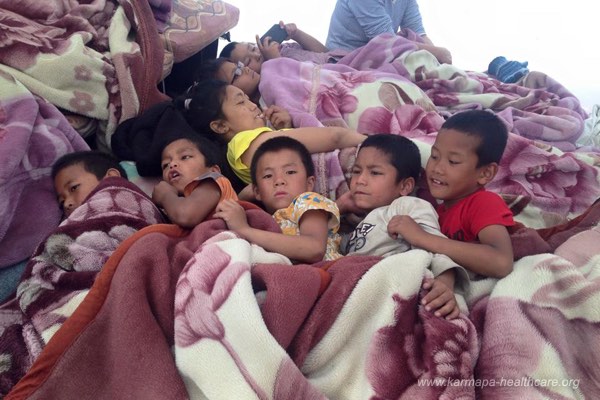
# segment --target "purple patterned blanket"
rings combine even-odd
[[[590,214],[583,231],[556,244],[554,253],[530,256],[516,262],[514,272],[502,280],[486,279],[474,282],[465,299],[471,312],[451,321],[436,318],[419,305],[422,278],[428,274],[429,255],[418,249],[383,259],[377,257],[349,256],[333,262],[292,266],[283,255],[269,253],[226,230],[222,220],[207,220],[185,236],[172,225],[159,225],[146,228],[128,239],[106,263],[90,292],[77,309],[61,307],[64,316],[74,312],[48,344],[25,377],[6,399],[81,398],[223,399],[244,398],[273,399],[319,399],[416,398],[420,399],[531,398],[575,399],[600,397],[598,363],[600,356],[596,343],[599,337],[600,267],[595,250],[600,236],[600,206]],[[263,229],[278,229],[270,215],[258,210],[249,210],[249,223]]]
[[[0,393],[4,394],[25,374],[44,347],[72,312],[84,299],[104,263],[122,241],[143,227],[161,222],[162,216],[151,200],[136,187],[123,178],[105,178],[84,203],[56,228],[38,247],[26,267],[15,295],[0,306],[0,356],[2,368],[0,368]]]
[[[532,72],[519,84],[505,84],[481,73],[464,71],[453,65],[441,64],[427,51],[415,51],[411,42],[399,36],[381,35],[343,58],[336,64],[316,65],[283,58],[265,62],[259,90],[267,104],[276,104],[289,109],[295,123],[301,126],[319,124],[348,126],[364,133],[386,132],[404,135],[417,140],[421,150],[423,162],[427,160],[431,146],[444,117],[461,110],[471,108],[485,108],[496,112],[507,124],[511,133],[498,176],[488,188],[504,196],[521,222],[532,227],[543,227],[562,222],[581,213],[600,196],[599,171],[600,153],[575,151],[575,142],[583,131],[585,114],[576,98],[557,82],[538,72]],[[346,172],[352,163],[352,157],[336,152],[314,158],[319,171],[318,190],[333,197],[344,190]]]
[[[110,138],[118,123],[135,115],[162,97],[156,87],[162,75],[163,49],[149,3],[142,1],[128,1],[56,2],[48,0],[30,0],[18,1],[0,0],[0,124],[0,213],[0,269],[30,257],[36,245],[58,225],[60,215],[48,174],[52,165],[62,154],[89,148],[72,126],[82,135],[96,135],[101,147],[109,148]]]

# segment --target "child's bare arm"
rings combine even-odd
[[[454,293],[455,273],[455,269],[449,269],[440,274],[436,278],[425,281],[422,287],[429,290],[422,300],[422,303],[428,311],[433,311],[436,316],[448,319],[456,318],[460,312]]]
[[[454,240],[427,233],[407,215],[394,217],[393,233],[398,234],[414,246],[419,247],[434,253],[445,254],[457,263],[475,273],[489,277],[502,278],[512,272],[513,264],[513,257],[512,246],[507,229],[501,225],[491,225],[481,230],[478,235],[479,243],[471,243]]]
[[[269,251],[280,253],[291,259],[302,262],[310,263],[322,261],[326,250],[328,225],[328,214],[321,210],[310,210],[305,212],[301,218],[299,227],[300,235],[294,236],[257,229],[248,225],[245,215],[241,216],[243,210],[237,202],[228,200],[220,203],[217,207],[216,217],[223,218],[230,229],[245,239],[260,246]]]
[[[246,165],[250,165],[253,156],[258,147],[270,138],[281,136],[286,136],[294,138],[304,144],[311,153],[329,152],[338,149],[358,146],[368,137],[351,129],[339,127],[305,127],[287,130],[267,132],[263,133],[254,139],[247,150],[242,154],[242,162]]]
[[[283,21],[279,21],[279,25],[286,30],[289,38],[295,41],[305,50],[311,51],[319,53],[327,52],[328,50],[326,46],[312,36],[298,29],[294,23],[289,23],[285,25]]]
[[[164,181],[159,182],[153,190],[152,199],[158,206],[162,207],[169,218],[172,222],[184,228],[192,228],[204,220],[215,208],[221,196],[221,192],[216,182],[207,179],[200,182],[188,197],[179,197],[176,189]]]

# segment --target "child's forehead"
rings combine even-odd
[[[183,151],[187,149],[198,150],[198,146],[190,140],[185,138],[181,138],[173,141],[163,148],[162,155],[173,152],[179,152]]]
[[[476,151],[481,142],[481,138],[475,135],[452,129],[441,129],[438,133],[435,142],[433,146],[439,148],[460,149],[464,152],[472,152],[476,153]]]
[[[381,165],[386,164],[391,164],[391,155],[387,152],[379,148],[370,146],[368,147],[364,147],[359,150],[356,160],[362,162],[367,162],[379,164]]]
[[[258,168],[262,169],[295,165],[299,165],[302,167],[304,167],[301,156],[297,151],[290,149],[284,148],[263,153],[257,164]]]
[[[66,183],[74,180],[78,180],[84,178],[91,178],[92,176],[97,179],[95,175],[87,170],[84,162],[83,161],[68,165],[61,169],[56,175],[55,179],[55,183]]]

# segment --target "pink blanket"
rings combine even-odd
[[[435,317],[419,305],[422,278],[427,275],[430,255],[417,249],[387,258],[352,256],[333,262],[292,266],[284,256],[267,252],[227,231],[222,220],[206,220],[187,235],[172,225],[158,225],[142,230],[123,243],[106,263],[87,297],[54,335],[23,380],[6,398],[87,398],[220,399],[247,398],[273,399],[364,398],[595,398],[599,396],[597,362],[600,350],[589,344],[598,342],[600,291],[598,280],[600,265],[595,257],[600,231],[600,212],[592,210],[579,233],[555,243],[556,252],[523,258],[515,263],[515,271],[503,280],[486,279],[473,282],[465,299],[471,311],[450,322]],[[247,211],[251,225],[264,229],[278,229],[270,215],[253,208]]]
[[[77,209],[39,245],[25,269],[15,295],[0,306],[0,359],[4,360],[0,372],[0,395],[6,394],[10,389],[29,369],[44,347],[87,294],[102,266],[121,242],[138,230],[150,224],[155,224],[162,221],[161,215],[150,199],[136,187],[122,178],[105,178],[85,202]]]
[[[532,72],[519,84],[505,84],[481,73],[469,72],[452,65],[441,64],[427,51],[416,51],[413,42],[399,36],[381,35],[332,65],[316,65],[283,58],[268,61],[263,66],[260,86],[261,94],[267,104],[276,104],[289,109],[297,126],[325,124],[348,126],[364,133],[384,132],[404,135],[417,140],[425,164],[436,134],[446,116],[464,109],[483,108],[496,112],[506,123],[511,133],[498,176],[488,188],[504,196],[522,222],[533,227],[543,227],[564,221],[581,213],[600,196],[599,171],[600,153],[574,151],[574,143],[583,131],[585,114],[576,98],[557,82],[538,72]],[[325,171],[318,175],[318,190],[333,197],[345,190],[345,175],[353,159],[333,152],[314,158],[318,170]]]

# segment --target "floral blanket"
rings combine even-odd
[[[581,232],[557,243],[555,252],[526,257],[516,262],[514,273],[499,281],[488,279],[473,282],[465,300],[471,311],[450,322],[433,316],[419,304],[430,255],[417,249],[387,258],[350,256],[331,262],[292,266],[286,258],[253,245],[226,230],[222,220],[207,220],[186,235],[173,225],[157,225],[143,229],[127,239],[107,261],[86,298],[77,309],[63,307],[63,315],[71,315],[49,341],[31,369],[6,398],[93,398],[212,399],[253,398],[266,399],[467,398],[534,398],[579,399],[600,397],[597,347],[600,297],[600,264],[594,250],[600,236],[600,206],[590,212]],[[278,230],[271,216],[256,208],[246,211],[251,225],[264,229]]]
[[[53,163],[61,156],[69,152],[88,149],[88,145],[55,107],[39,97],[34,95],[17,80],[0,70],[0,256],[0,269],[29,258],[38,244],[59,224],[62,213],[59,208],[50,173]]]
[[[120,243],[137,231],[148,225],[162,222],[162,216],[151,200],[136,187],[123,178],[104,178],[83,204],[78,208],[51,233],[38,247],[27,265],[14,296],[0,305],[0,396],[6,394],[11,388],[29,369],[34,361],[61,326],[87,295],[103,265]]]
[[[47,0],[19,1],[0,0],[0,115],[0,187],[0,267],[7,267],[30,257],[36,245],[58,225],[60,215],[49,175],[52,164],[61,156],[72,151],[89,149],[82,136],[94,141],[96,133],[100,145],[109,148],[110,138],[118,123],[135,115],[162,97],[156,87],[162,72],[163,49],[149,3],[142,1],[55,2]]]
[[[436,134],[446,116],[465,109],[484,108],[496,112],[506,123],[511,133],[498,175],[488,189],[503,195],[521,221],[533,227],[549,226],[581,213],[600,196],[599,171],[600,153],[575,151],[575,142],[582,133],[586,116],[576,98],[557,82],[540,72],[531,72],[518,84],[505,84],[481,73],[465,71],[453,65],[441,64],[428,51],[416,51],[413,43],[401,36],[381,35],[343,58],[336,64],[316,65],[283,58],[265,62],[261,76],[260,91],[267,104],[275,104],[288,108],[298,126],[336,125],[347,126],[364,133],[386,132],[408,136],[418,141],[425,164]],[[345,190],[345,174],[354,159],[346,152],[336,152],[315,157],[319,192],[334,196]]]

